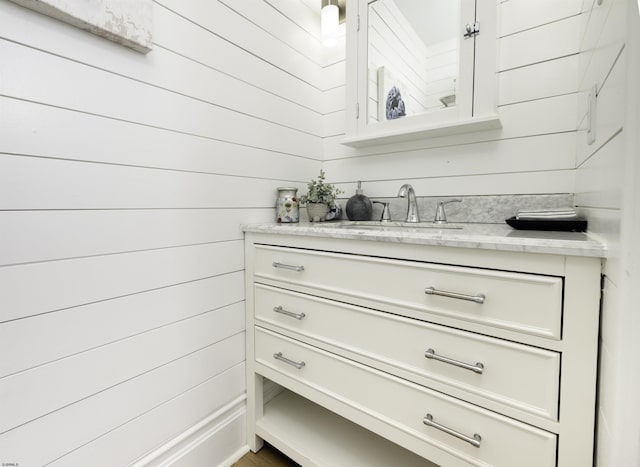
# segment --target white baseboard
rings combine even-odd
[[[249,452],[249,446],[245,444],[243,447],[234,453],[228,458],[224,461],[217,466],[219,467],[230,467],[243,457],[243,456]]]
[[[242,395],[179,435],[152,452],[132,463],[129,467],[176,467],[180,466],[199,467],[229,467],[244,455],[249,450],[246,441],[245,429],[246,419],[246,395]]]

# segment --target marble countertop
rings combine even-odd
[[[476,248],[503,251],[510,251],[592,257],[607,257],[607,246],[589,233],[571,232],[517,230],[505,224],[450,224],[446,227],[439,227],[429,223],[423,223],[418,226],[407,226],[400,223],[383,224],[376,222],[331,221],[316,223],[270,223],[243,225],[242,230],[248,232],[347,239],[467,248]]]

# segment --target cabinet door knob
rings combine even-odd
[[[479,34],[480,30],[480,23],[476,21],[476,22],[466,24],[465,27],[464,37],[465,39],[473,37]]]

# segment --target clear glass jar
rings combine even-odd
[[[299,222],[299,204],[297,196],[297,188],[293,187],[277,187],[278,195],[276,203],[276,217],[278,223],[295,223]]]

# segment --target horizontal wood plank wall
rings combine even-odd
[[[448,137],[435,138],[367,148],[350,148],[339,143],[345,132],[344,111],[324,115],[324,166],[329,179],[337,182],[349,194],[355,189],[357,180],[362,180],[365,193],[371,196],[384,197],[396,196],[399,185],[410,182],[419,196],[537,193],[572,193],[575,181],[577,74],[582,0],[544,1],[511,0],[498,2],[498,61],[496,68],[499,83],[498,102],[502,129]],[[336,92],[331,98],[344,98]]]
[[[218,464],[246,444],[237,405],[244,393],[244,261],[240,223],[273,221],[276,186],[304,187],[321,166],[323,152],[322,129],[324,115],[338,110],[324,96],[338,94],[343,64],[323,57],[319,40],[317,13],[301,2],[178,0],[158,0],[153,3],[154,27],[153,51],[144,55],[3,0],[0,4],[0,395],[0,462],[28,467],[48,464],[64,466],[112,466],[133,463],[231,403],[230,429],[219,429],[220,440],[201,445],[217,451],[210,461]]]
[[[582,15],[581,40],[581,52],[579,62],[580,83],[577,120],[579,127],[577,135],[577,152],[576,203],[593,221],[594,231],[600,234],[614,247],[614,254],[609,256],[606,266],[606,274],[613,282],[618,283],[618,260],[615,248],[620,233],[618,229],[621,205],[621,182],[623,175],[624,138],[622,133],[625,115],[626,54],[624,49],[625,25],[625,0],[608,0],[599,5],[595,2],[585,2],[585,10]],[[595,84],[597,91],[597,100],[595,130],[595,140],[592,145],[587,143],[587,112],[589,93]]]
[[[596,466],[611,467],[617,465],[633,465],[638,463],[637,438],[633,441],[636,446],[624,443],[637,432],[638,422],[630,422],[625,415],[636,403],[620,395],[638,392],[630,384],[629,374],[633,359],[629,357],[637,347],[635,336],[624,338],[629,327],[628,317],[633,311],[619,308],[628,301],[621,296],[625,288],[623,284],[635,281],[621,270],[622,257],[630,255],[621,239],[623,232],[621,225],[625,203],[623,182],[637,183],[624,174],[628,161],[629,153],[627,133],[638,128],[627,128],[625,120],[629,86],[638,86],[637,76],[634,83],[627,83],[628,49],[625,45],[627,16],[631,10],[624,0],[605,0],[599,6],[597,1],[585,1],[581,27],[581,50],[579,62],[579,82],[577,150],[576,202],[580,209],[590,219],[590,229],[608,243],[609,252],[604,271],[602,315],[602,329],[600,339],[600,363]],[[597,91],[595,129],[595,140],[591,145],[587,143],[588,97],[594,85]],[[634,214],[624,214],[633,219]]]

